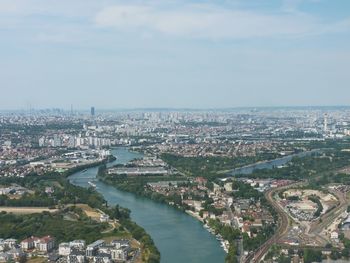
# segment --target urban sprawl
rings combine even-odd
[[[350,253],[350,108],[252,108],[217,110],[165,110],[99,111],[92,107],[90,112],[68,111],[58,109],[0,112],[0,262],[16,261],[21,262],[159,262],[160,255],[151,237],[130,219],[128,209],[117,206],[111,207],[96,190],[98,180],[114,187],[173,207],[188,214],[203,223],[203,227],[213,235],[226,254],[226,262],[321,262],[325,260],[349,260]],[[68,177],[77,172],[83,172],[94,167],[98,167],[96,181],[89,181],[89,188],[85,189],[71,184]],[[137,153],[142,157],[122,164],[107,165],[120,157],[113,152],[121,147]]]

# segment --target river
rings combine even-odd
[[[170,263],[216,263],[224,262],[225,254],[218,241],[206,230],[205,230],[200,222],[186,214],[167,205],[158,203],[148,199],[140,197],[130,193],[118,190],[115,188],[97,180],[96,177],[98,168],[91,168],[84,172],[78,172],[70,176],[69,179],[72,184],[84,187],[89,187],[88,182],[93,180],[97,187],[96,190],[103,195],[110,205],[118,204],[131,210],[131,219],[141,226],[150,234],[161,254],[161,262]],[[111,151],[118,159],[107,165],[110,166],[116,164],[123,164],[133,159],[143,157],[140,153],[129,152],[127,148],[118,148]]]
[[[271,169],[275,167],[282,166],[289,162],[290,161],[295,157],[302,157],[309,156],[313,154],[319,153],[322,151],[318,149],[314,150],[308,151],[290,155],[276,159],[268,161],[264,161],[250,165],[245,166],[243,167],[237,168],[229,172],[230,173],[227,174],[232,176],[241,174],[246,175],[252,174],[255,170],[262,169]]]

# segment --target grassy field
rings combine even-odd
[[[89,206],[90,205],[84,204],[76,204],[75,206],[82,209],[83,211],[86,215],[94,220],[95,220],[99,221],[101,214],[97,209],[94,209]]]

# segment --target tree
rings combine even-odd
[[[278,259],[278,261],[276,262],[281,263],[290,263],[291,262],[291,258],[284,255],[281,255]]]
[[[322,260],[322,255],[321,251],[318,251],[310,249],[305,249],[304,252],[304,263],[321,262]]]
[[[330,255],[330,257],[332,260],[336,260],[341,258],[341,253],[334,249],[333,249]]]

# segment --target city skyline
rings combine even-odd
[[[2,0],[0,4],[0,36],[2,40],[0,47],[0,90],[2,94],[0,101],[1,109],[49,108],[56,107],[69,109],[72,104],[78,109],[87,109],[94,105],[97,109],[170,108],[217,108],[338,105],[348,105],[350,56],[350,5],[349,1],[299,0],[249,1],[175,1],[130,1],[126,4],[120,1],[54,1],[30,0],[26,1]]]

